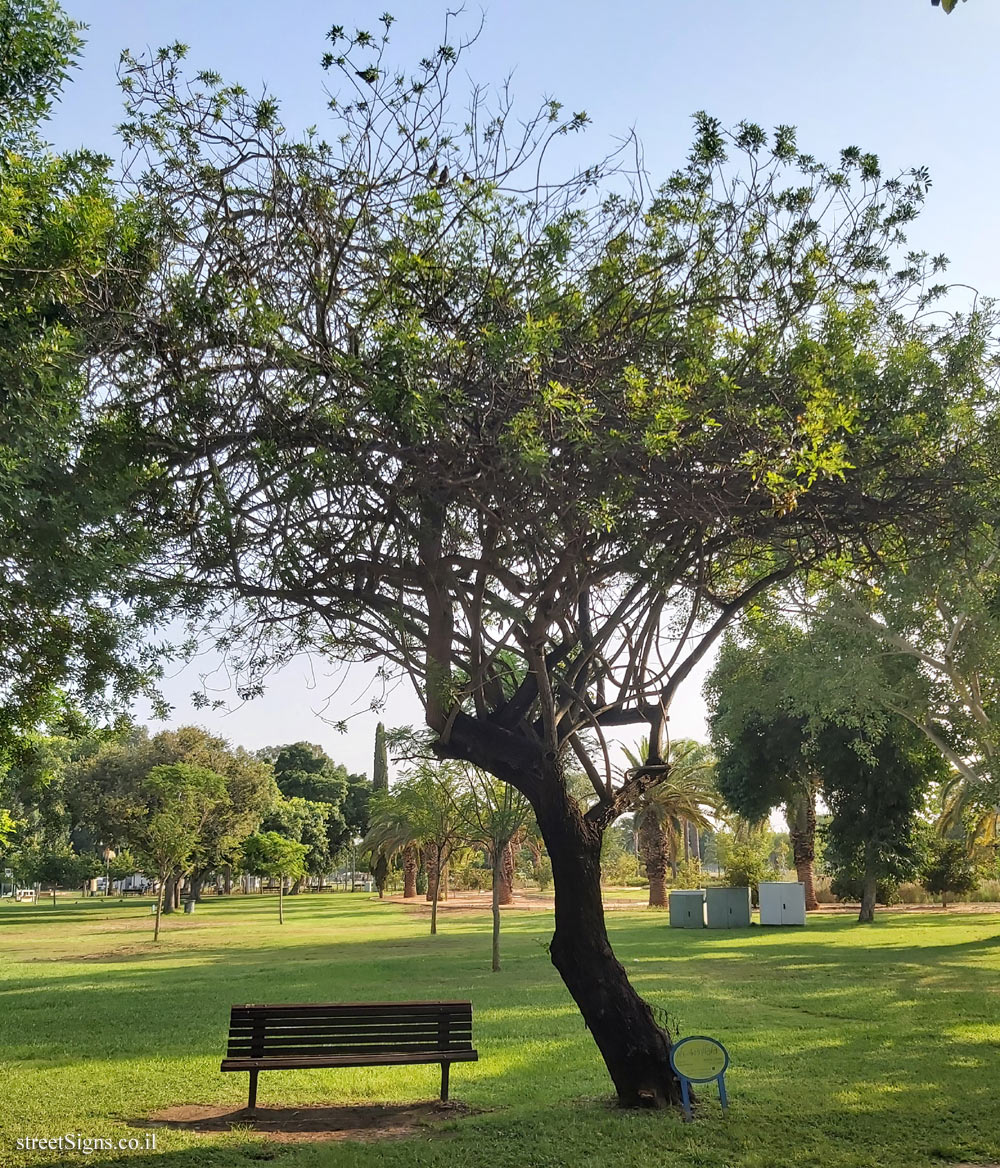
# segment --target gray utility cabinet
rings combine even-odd
[[[759,889],[760,925],[791,925],[804,926],[806,922],[805,896],[804,885],[800,882],[760,882]]]
[[[708,928],[748,928],[751,924],[751,891],[749,887],[709,887],[706,891],[706,924]]]
[[[669,923],[671,927],[690,928],[705,928],[705,890],[685,890],[683,891],[671,891],[669,895]]]

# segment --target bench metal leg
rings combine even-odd
[[[257,1083],[259,1071],[255,1069],[249,1072],[249,1087],[248,1106],[247,1110],[251,1113],[255,1111],[257,1094]]]
[[[449,1096],[449,1084],[450,1062],[441,1062],[441,1091],[440,1095],[441,1101],[447,1101]]]

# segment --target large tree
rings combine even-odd
[[[166,912],[173,911],[173,889],[183,874],[192,874],[191,894],[196,900],[204,874],[231,866],[241,841],[256,830],[278,796],[271,765],[199,727],[187,726],[149,736],[145,729],[135,729],[130,735],[102,743],[74,764],[67,779],[67,799],[75,825],[97,843],[120,847],[138,844],[145,834],[145,821],[150,813],[149,792],[143,777],[154,767],[182,764],[223,776],[224,795],[213,801],[209,814],[200,823],[197,840],[188,852],[184,867],[167,872]]]
[[[689,854],[688,841],[693,828],[694,834],[711,826],[710,813],[717,810],[718,796],[714,781],[715,760],[711,750],[692,739],[670,740],[666,753],[669,777],[647,790],[637,805],[633,824],[649,883],[649,907],[667,907],[666,874],[668,864],[676,878],[679,852],[683,846],[685,860]],[[642,741],[635,750],[625,749],[626,756],[632,768],[641,768],[648,754],[648,744]]]
[[[797,871],[810,892],[815,830],[815,798],[820,791],[833,816],[826,828],[826,863],[837,872],[841,885],[862,898],[860,921],[873,920],[877,883],[914,875],[917,858],[918,815],[930,782],[944,775],[942,758],[905,718],[889,713],[862,681],[867,666],[838,635],[839,629],[821,621],[807,626],[770,608],[758,608],[726,639],[706,687],[713,709],[710,726],[719,757],[717,780],[721,794],[735,811],[752,820],[761,820],[775,807],[784,806]],[[905,661],[882,661],[887,683],[894,674],[913,665]]]
[[[133,499],[156,478],[155,457],[131,445],[128,428],[108,418],[88,379],[92,360],[117,349],[155,255],[156,232],[147,206],[115,199],[108,159],[86,150],[57,155],[43,141],[44,124],[81,52],[80,29],[53,0],[0,0],[0,449],[0,753],[54,712],[61,687],[98,710],[125,705],[138,690],[148,689],[156,672],[155,653],[145,645],[143,630],[175,592],[132,570],[155,542],[155,515],[138,515]]]
[[[943,778],[945,764],[931,746],[905,721],[895,717],[874,743],[842,729],[828,728],[819,737],[817,744],[824,779],[823,794],[832,816],[826,830],[825,860],[829,867],[859,886],[861,903],[859,922],[873,922],[878,884],[883,881],[897,882],[917,876],[922,858],[918,816],[931,782]]]
[[[384,725],[381,721],[376,726],[373,766],[372,793],[387,792],[389,788],[388,758]],[[388,858],[382,851],[375,856],[372,871],[379,897],[383,898],[388,872]]]
[[[602,831],[667,774],[663,728],[674,693],[736,613],[776,583],[827,557],[861,558],[910,531],[944,525],[974,421],[956,409],[979,362],[978,319],[931,326],[919,313],[929,262],[898,257],[902,229],[924,199],[927,175],[884,176],[875,157],[851,147],[829,166],[799,151],[793,130],[741,124],[731,133],[701,114],[688,163],[654,189],[624,154],[561,178],[554,170],[564,139],[588,120],[547,101],[533,118],[480,88],[466,114],[453,119],[447,90],[462,53],[446,43],[411,71],[390,65],[385,36],[333,28],[325,64],[338,78],[327,131],[295,136],[281,127],[278,104],[204,73],[188,82],[175,49],[124,66],[128,140],[142,155],[141,193],[169,225],[171,247],[128,354],[105,369],[108,396],[140,428],[174,486],[175,560],[217,603],[242,693],[258,692],[267,668],[306,647],[340,660],[375,659],[411,680],[421,698],[433,749],[506,780],[530,800],[552,862],[557,896],[551,957],[583,1014],[624,1105],[662,1105],[680,1096],[668,1062],[670,1041],[612,954],[599,890]],[[649,758],[617,782],[604,731],[631,724],[648,729]],[[595,800],[585,809],[566,790],[566,764],[574,755],[592,783]]]
[[[805,671],[814,682],[818,666],[814,645],[808,641],[804,628],[760,608],[739,628],[742,635],[728,634],[705,685],[710,711],[711,739],[718,757],[716,781],[721,796],[734,812],[755,823],[781,807],[786,818],[797,876],[804,886],[807,910],[817,909],[813,868],[816,846],[816,798],[822,782],[807,726],[811,718],[817,724],[841,714],[838,708],[825,705],[817,698],[815,686],[800,684]]]
[[[216,808],[227,801],[225,778],[203,767],[184,763],[155,765],[142,779],[142,795],[147,811],[135,833],[137,852],[148,873],[156,878],[158,885],[154,931],[154,942],[158,940],[168,874],[183,869],[190,863],[206,825]]]

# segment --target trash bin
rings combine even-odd
[[[194,899],[190,899],[185,902],[184,907],[184,914],[193,914],[195,910],[196,901]]]

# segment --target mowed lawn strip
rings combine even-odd
[[[279,926],[273,896],[208,900],[191,916],[174,915],[154,947],[147,902],[88,901],[0,907],[0,1165],[73,1163],[73,1154],[17,1151],[17,1138],[72,1133],[116,1139],[140,1134],[145,1116],[173,1105],[243,1106],[247,1076],[219,1073],[232,1002],[384,1000],[472,998],[478,1062],[453,1067],[451,1095],[479,1113],[448,1119],[409,1138],[377,1143],[266,1143],[246,1129],[212,1135],[157,1128],[157,1152],[81,1155],[80,1163],[172,1168],[247,1165],[266,1157],[281,1165],[505,1166],[676,1165],[906,1166],[1000,1160],[995,1084],[1000,1082],[1000,915],[884,914],[873,927],[834,917],[812,918],[806,928],[730,932],[670,930],[665,913],[638,909],[609,914],[612,942],[638,988],[684,1032],[719,1037],[731,1051],[729,1118],[721,1117],[714,1088],[703,1090],[700,1118],[687,1126],[675,1115],[623,1113],[612,1107],[612,1087],[587,1031],[547,957],[552,916],[540,911],[503,913],[503,971],[490,973],[489,912],[442,912],[438,937],[430,937],[423,913],[344,893],[288,897],[285,926]],[[260,1077],[259,1105],[394,1103],[434,1099],[440,1072],[435,1066],[268,1072]]]

